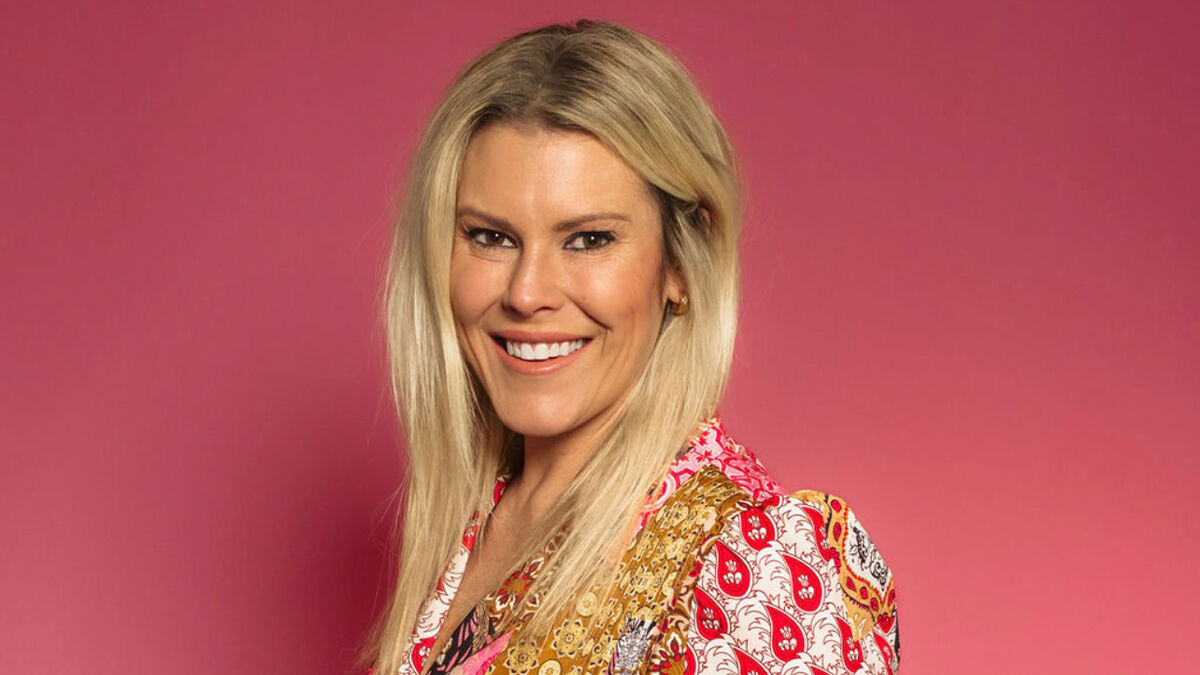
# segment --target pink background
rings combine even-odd
[[[452,74],[487,45],[520,29],[586,15],[622,20],[671,46],[695,73],[741,149],[751,194],[744,243],[744,319],[725,421],[788,486],[834,490],[857,508],[899,579],[904,673],[1192,672],[1196,621],[1200,420],[1200,234],[1197,215],[1198,13],[1186,2],[738,2],[718,3],[426,2],[360,4],[280,3],[7,3],[1,10],[0,237],[0,671],[8,673],[344,673],[384,585],[387,500],[401,469],[385,388],[375,306],[392,195],[425,117]]]

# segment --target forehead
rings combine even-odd
[[[627,163],[593,136],[583,132],[507,123],[497,123],[484,127],[473,135],[466,149],[457,192],[457,205],[483,209],[507,218],[567,218],[590,211],[620,211],[642,216],[647,209],[654,213],[655,203],[648,185]]]

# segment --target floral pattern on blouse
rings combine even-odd
[[[731,483],[742,497],[698,544],[695,567],[677,573],[682,582],[659,617],[626,617],[618,637],[611,644],[606,673],[633,673],[781,675],[894,675],[900,662],[894,586],[890,571],[854,513],[836,496],[810,491],[785,494],[750,451],[731,440],[717,417],[704,423],[649,497],[630,545],[646,546],[645,537],[636,537],[690,478],[701,472]],[[565,668],[532,646],[507,643],[511,634],[493,636],[487,629],[520,603],[520,596],[553,550],[530,561],[471,612],[455,632],[441,664],[433,664],[431,674],[475,675],[494,671],[546,675],[583,675],[580,666]],[[399,675],[418,675],[442,625],[461,578],[480,522],[478,514],[468,525],[461,543],[416,622]],[[583,629],[568,621],[546,641],[559,651]],[[602,609],[587,604],[591,591],[581,594],[577,607],[584,618]],[[651,541],[651,546],[668,549],[684,541]],[[492,505],[500,500],[506,482],[498,480]]]

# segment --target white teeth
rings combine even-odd
[[[565,341],[557,343],[521,343],[504,340],[505,351],[513,357],[528,361],[542,361],[567,355],[581,348],[587,342],[582,339],[570,341]]]

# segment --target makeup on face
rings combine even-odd
[[[462,350],[502,421],[517,434],[553,436],[573,433],[611,417],[630,392],[652,354],[668,295],[680,294],[680,281],[665,271],[659,207],[641,177],[597,139],[582,132],[498,123],[479,130],[468,144],[457,194],[457,218],[450,277],[451,306]]]

